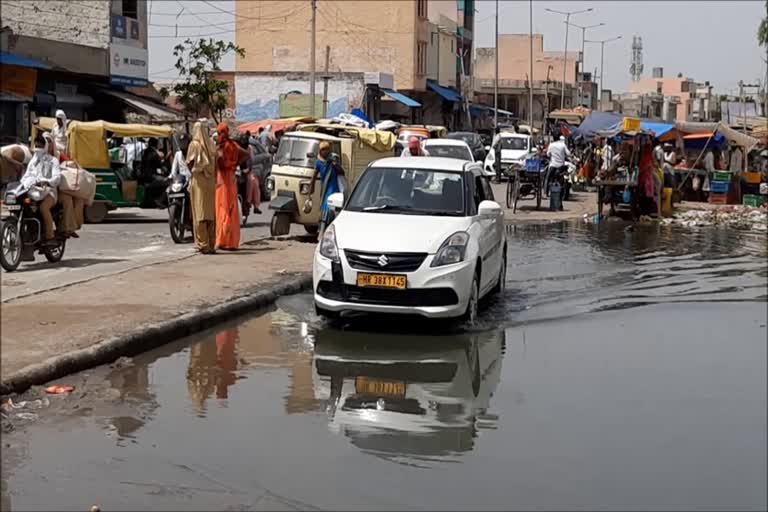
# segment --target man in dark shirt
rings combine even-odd
[[[164,192],[167,185],[167,177],[157,172],[163,168],[163,158],[158,148],[158,139],[150,138],[148,144],[147,149],[143,152],[141,164],[141,170],[140,181],[143,186],[145,191],[144,198],[144,205],[150,205],[154,204],[158,207],[164,207]]]

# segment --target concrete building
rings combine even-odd
[[[474,0],[423,0],[383,1],[324,0],[316,3],[316,105],[320,105],[326,59],[328,63],[329,91],[336,91],[340,96],[328,100],[333,105],[346,93],[346,104],[342,110],[364,107],[366,100],[361,96],[358,76],[366,72],[378,72],[393,75],[394,89],[421,104],[419,120],[427,120],[433,115],[441,119],[444,112],[454,113],[455,96],[451,102],[435,92],[435,85],[458,89],[461,78],[459,52],[465,53],[465,73],[471,75],[472,34],[471,29],[474,17]],[[258,2],[237,1],[235,5],[236,23],[235,43],[246,50],[245,58],[236,59],[236,110],[238,121],[252,121],[278,114],[279,95],[293,92],[308,94],[311,45],[310,31],[311,5],[308,1],[265,0]],[[394,105],[384,98],[381,111],[389,114],[406,116],[412,112],[406,105]],[[450,108],[441,104],[442,100],[451,103]]]
[[[532,83],[534,99],[533,116],[534,122],[541,122],[547,112],[561,107],[563,73],[565,69],[565,108],[575,107],[578,90],[576,86],[579,70],[580,52],[569,52],[565,58],[562,51],[544,51],[544,34],[533,34],[533,79]],[[526,120],[530,117],[528,113],[530,78],[530,39],[528,34],[499,34],[499,68],[498,72],[499,108],[512,112],[521,119]],[[484,103],[493,105],[496,48],[478,48],[474,68],[474,83],[476,96]],[[590,103],[595,94],[594,87],[585,87],[585,92],[590,92]]]
[[[132,87],[144,87],[148,84],[147,15],[147,0],[89,0],[86,8],[84,3],[64,0],[29,0],[24,2],[3,2],[0,30],[0,72],[3,78],[0,82],[0,136],[8,139],[25,139],[34,116],[51,116],[58,107],[64,109],[69,118],[83,120],[100,118],[123,122],[126,111],[146,114],[158,106],[131,93]]]
[[[663,100],[662,119],[669,121],[708,121],[714,119],[718,107],[712,96],[712,88],[708,81],[702,84],[680,74],[676,77],[663,77],[663,68],[654,68],[653,77],[630,83],[629,92],[644,95],[662,96]]]

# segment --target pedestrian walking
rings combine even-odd
[[[193,231],[197,249],[204,254],[211,254],[215,252],[215,239],[216,235],[215,212],[216,181],[215,162],[216,154],[206,123],[199,121],[193,125],[192,139],[187,150],[186,162],[191,171],[190,194],[193,222]]]

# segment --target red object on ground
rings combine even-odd
[[[74,390],[75,388],[71,386],[50,386],[45,389],[46,393],[51,394],[61,394],[68,393]]]

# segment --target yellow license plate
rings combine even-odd
[[[380,274],[357,273],[357,286],[362,287],[373,287],[397,289],[406,289],[406,276],[402,275]]]
[[[391,381],[375,379],[371,379],[366,377],[356,377],[355,382],[355,389],[358,394],[370,395],[378,397],[401,398],[405,397],[406,386],[405,382],[399,381]]]

